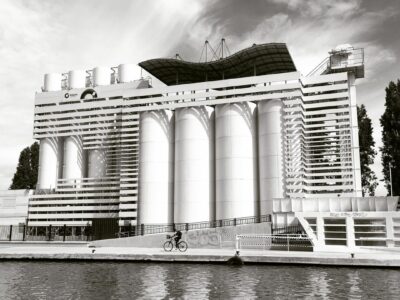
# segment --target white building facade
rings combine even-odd
[[[0,193],[0,226],[19,225],[25,225],[28,217],[28,204],[30,196],[32,196],[32,190],[2,190]]]
[[[43,92],[35,94],[34,138],[40,140],[40,150],[38,187],[29,203],[29,226],[45,226],[50,225],[84,226],[96,219],[116,219],[121,226],[202,222],[224,219],[258,216],[273,213],[273,200],[285,198],[305,198],[361,197],[361,183],[356,102],[355,79],[363,76],[363,60],[362,49],[340,48],[332,52],[328,61],[311,76],[303,76],[296,70],[285,44],[265,44],[251,47],[219,61],[197,64],[165,59],[142,62],[140,66],[166,84],[162,87],[151,87],[149,80],[134,80],[133,65],[121,65],[117,68],[98,67],[88,71],[71,71],[67,74],[46,74]]]

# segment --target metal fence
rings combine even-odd
[[[293,225],[289,226],[279,227],[272,228],[272,234],[305,234],[305,232],[302,226],[300,224],[298,225]]]
[[[245,250],[243,249],[254,250],[268,250],[291,251],[313,251],[313,247],[312,243],[310,239],[307,235],[299,234],[273,235],[275,234],[268,235],[258,234],[243,234],[236,236],[236,251]]]
[[[32,227],[24,225],[0,225],[0,241],[58,241],[62,242],[75,241],[90,241],[105,238],[112,238],[114,235],[118,237],[123,237],[152,234],[171,232],[176,230],[185,231],[210,228],[214,228],[267,222],[271,222],[271,215],[264,215],[257,217],[251,217],[237,218],[217,220],[209,222],[181,223],[171,224],[157,224],[134,226],[116,227],[104,222],[103,226],[94,226],[94,223],[90,226],[69,226],[65,225],[61,226],[44,226]],[[108,233],[110,225],[113,232],[111,236],[104,237],[102,233]]]
[[[70,227],[65,225],[63,226],[53,226],[29,227],[25,225],[0,225],[0,241],[69,241],[90,241],[93,239],[92,232],[92,227],[88,226]]]
[[[225,219],[218,220],[207,222],[182,223],[168,224],[151,224],[147,225],[143,224],[137,227],[127,227],[116,235],[119,237],[126,237],[131,236],[153,234],[169,232],[180,230],[181,231],[185,231],[202,229],[224,227],[267,222],[271,222],[271,215],[264,215],[260,216],[256,216],[239,218]]]

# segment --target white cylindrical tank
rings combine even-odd
[[[41,139],[40,143],[39,160],[38,176],[37,189],[52,189],[56,188],[57,179],[61,178],[62,172],[62,166],[63,150],[62,139],[57,137],[47,138]]]
[[[118,67],[118,73],[119,83],[124,83],[131,82],[135,80],[135,70],[136,66],[133,64],[120,64]]]
[[[91,178],[101,178],[106,176],[107,161],[106,160],[106,151],[103,149],[90,149],[92,150],[88,150],[88,177]]]
[[[284,198],[285,194],[284,171],[284,163],[283,128],[283,124],[282,120],[283,114],[283,103],[279,100],[269,100],[258,103],[258,126],[259,148],[260,199],[260,213],[263,215],[272,213],[273,204],[272,200],[275,198]]]
[[[53,73],[49,74],[45,74],[44,77],[44,90],[45,92],[56,91],[60,91],[61,89],[61,74],[57,73]]]
[[[93,69],[93,82],[94,86],[105,85],[110,85],[111,81],[111,68],[107,67],[97,67]]]
[[[173,223],[173,180],[174,172],[173,168],[174,156],[174,123],[173,112],[166,110],[152,111],[142,112],[140,116],[140,141],[139,178],[139,222],[142,224],[169,224]]]
[[[183,108],[175,111],[175,175],[174,179],[175,183],[174,194],[174,223],[187,223],[194,222],[211,221],[215,219],[214,170],[214,109],[210,107],[201,107]]]
[[[68,88],[70,89],[85,88],[86,86],[86,72],[83,70],[73,70],[68,72]]]
[[[216,106],[215,116],[216,128],[215,134],[216,150],[216,219],[221,219],[257,216],[259,208],[258,197],[257,158],[256,135],[256,117],[255,113],[256,105],[252,103],[246,102],[221,105]]]
[[[71,136],[64,139],[64,154],[63,175],[63,179],[79,179],[85,177],[86,169],[86,154],[83,148],[82,140],[80,136]]]

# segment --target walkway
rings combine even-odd
[[[45,245],[35,244],[26,245],[20,244],[15,245],[2,243],[0,246],[0,260],[10,259],[69,260],[80,260],[139,261],[172,262],[215,263],[226,263],[234,254],[234,250],[224,249],[190,249],[186,252],[182,253],[178,251],[166,252],[159,248],[109,247],[95,248],[91,248],[84,244],[73,245],[55,244],[50,243]],[[298,264],[321,265],[352,266],[400,267],[400,252],[395,250],[391,251],[385,251],[373,249],[363,249],[362,252],[355,253],[353,258],[350,253],[295,252],[277,251],[241,250],[240,256],[245,263],[251,263]]]

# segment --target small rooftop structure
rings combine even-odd
[[[285,43],[268,43],[266,44],[254,45],[225,58],[214,61],[206,62],[190,62],[177,59],[169,58],[149,59],[138,64],[141,67],[167,85],[185,84],[192,83],[245,77],[252,76],[291,72],[295,72],[296,68]]]
[[[356,78],[364,78],[364,48],[355,48],[349,44],[342,44],[337,46],[329,52],[329,57],[326,58],[310,72],[307,76],[321,75],[326,74],[346,72],[350,72],[354,74]]]

